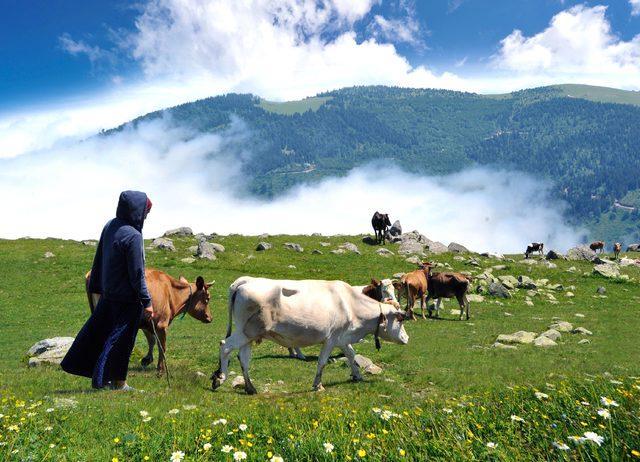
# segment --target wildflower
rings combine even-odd
[[[228,445],[224,445],[221,449],[221,452],[226,453],[230,453],[234,448],[232,446]]]
[[[15,425],[10,425],[8,428],[9,431],[17,432],[19,431],[19,427],[18,426],[14,424]]]
[[[406,451],[404,449],[400,448],[399,450],[399,454],[402,458],[403,457],[406,455]]]
[[[149,416],[149,412],[145,411],[146,410],[143,410],[139,411],[140,416],[144,418],[144,417],[148,417]]]
[[[448,413],[446,414],[450,414],[454,411],[452,409],[448,408],[443,408],[443,410],[442,408],[443,412]]]
[[[486,446],[491,449],[492,449],[496,448],[498,444],[494,442],[487,442]]]
[[[582,401],[579,403],[585,406],[590,406],[590,403],[586,401]]]
[[[514,414],[511,415],[511,420],[514,422],[524,422],[524,419]]]
[[[187,404],[182,406],[184,410],[194,410],[198,407],[195,405],[191,404]]]
[[[564,443],[560,442],[555,442],[555,440],[552,444],[556,449],[564,451],[570,450],[569,446]]]
[[[585,432],[584,435],[585,440],[587,440],[591,441],[595,443],[599,446],[604,442],[604,437],[601,436],[594,432]]]
[[[640,457],[640,451],[634,449],[634,450],[631,451],[631,454],[635,457]]]
[[[141,420],[144,422],[149,422],[152,418],[149,416],[145,417]]]
[[[366,454],[367,454],[365,450],[361,448],[357,452],[358,457],[362,458],[366,456]]]
[[[117,457],[113,457],[111,460],[111,462],[119,462],[119,459]]]
[[[247,425],[243,423],[238,426],[238,429],[242,431],[246,431],[248,427]]]
[[[616,380],[610,380],[610,383],[616,385],[622,385],[623,383],[622,381]]]
[[[278,456],[272,456],[269,460],[269,462],[284,462],[284,459],[282,457]]]
[[[382,410],[381,409],[376,407],[377,408],[372,408],[372,410],[373,412],[378,414],[382,412]]]
[[[181,451],[176,451],[171,454],[170,462],[179,462],[183,460],[185,456],[185,453]]]
[[[180,412],[179,411],[179,410],[174,408],[174,409],[169,410],[168,413],[169,414],[174,415]]]
[[[601,404],[607,407],[617,407],[619,406],[617,402],[607,397],[601,397]]]
[[[43,430],[48,431],[52,431],[53,429],[53,427],[49,426],[43,428],[45,429]]]
[[[203,446],[204,451],[209,451],[211,449],[212,445],[211,443],[205,443]]]
[[[603,417],[605,419],[610,419],[611,415],[608,409],[599,409],[597,412],[599,416]]]
[[[585,439],[585,438],[578,436],[569,436],[568,439],[574,443],[576,444],[580,444],[584,443]]]
[[[56,445],[52,443],[50,445],[49,443],[49,448],[53,449],[53,447],[54,449]]]
[[[144,460],[146,461],[151,459],[150,458],[148,455],[145,455],[143,459]]]
[[[120,442],[120,439],[117,437],[116,436],[113,440],[113,442],[117,444],[118,443]]]
[[[216,420],[212,422],[214,426],[221,424],[221,425],[225,425],[227,424],[227,420],[223,418],[219,419]]]
[[[247,458],[247,454],[245,452],[241,451],[236,451],[233,455],[234,460],[237,461],[243,460]]]
[[[549,395],[545,393],[541,392],[535,392],[534,394],[536,398],[540,400],[547,399],[549,398]]]
[[[334,449],[334,445],[328,442],[326,442],[322,444],[326,453],[332,453]]]

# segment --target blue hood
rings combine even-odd
[[[120,195],[116,214],[117,218],[125,221],[136,229],[141,232],[144,222],[147,203],[147,196],[144,192],[136,191],[123,191]]]

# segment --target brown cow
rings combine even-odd
[[[398,292],[398,300],[403,293],[407,297],[406,312],[407,317],[416,320],[413,308],[417,298],[420,297],[422,318],[426,320],[425,311],[425,306],[428,289],[428,275],[430,271],[431,264],[425,261],[420,269],[415,270],[402,276],[401,280],[394,282],[394,286]]]
[[[600,250],[602,254],[604,251],[605,246],[605,242],[603,241],[595,241],[590,244],[589,248],[597,253],[598,250]]]
[[[148,289],[151,296],[154,309],[154,322],[156,327],[156,331],[160,344],[157,367],[158,375],[162,374],[165,367],[164,352],[166,352],[166,333],[169,325],[176,316],[187,313],[196,319],[204,323],[211,323],[212,317],[209,308],[210,295],[208,290],[212,283],[206,284],[201,276],[197,278],[195,283],[190,283],[183,277],[176,279],[161,271],[153,269],[145,269],[145,275]],[[141,364],[144,368],[153,362],[153,350],[156,342],[150,322],[143,318],[140,324],[148,343],[148,354],[141,360]],[[87,272],[85,279],[85,284],[91,312],[93,312],[101,295],[89,293],[88,289],[89,279],[91,272]]]
[[[470,304],[466,295],[470,281],[470,277],[457,272],[453,272],[431,273],[429,267],[428,284],[428,294],[426,302],[429,310],[429,317],[432,317],[432,309],[428,304],[430,299],[437,299],[436,304],[436,317],[439,317],[440,306],[442,298],[450,298],[455,297],[459,303],[460,309],[460,320],[462,320],[463,314],[466,310],[466,319],[469,320],[469,312]]]
[[[619,257],[620,251],[621,253],[622,244],[618,242],[616,242],[613,247],[614,253],[614,259],[618,259]]]

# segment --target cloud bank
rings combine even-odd
[[[562,205],[550,201],[547,185],[524,174],[478,168],[438,178],[421,177],[385,166],[385,175],[379,175],[379,164],[352,170],[346,177],[327,179],[318,184],[298,187],[287,194],[269,202],[245,196],[240,191],[247,180],[242,167],[257,160],[244,148],[251,131],[237,120],[222,134],[197,134],[166,119],[157,119],[109,136],[101,136],[55,148],[0,161],[0,216],[6,217],[0,225],[0,237],[6,238],[51,236],[78,239],[97,238],[104,223],[114,215],[119,192],[127,188],[146,191],[155,204],[145,226],[146,236],[158,236],[171,227],[188,226],[203,232],[258,234],[262,233],[347,234],[369,233],[371,215],[376,209],[390,213],[393,220],[400,219],[405,230],[418,229],[432,239],[445,242],[456,241],[480,251],[521,252],[526,242],[542,240],[550,246],[565,249],[578,241],[580,232],[562,223]]]

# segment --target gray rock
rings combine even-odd
[[[558,320],[548,326],[549,329],[553,329],[559,332],[564,333],[568,333],[572,331],[574,326],[570,323],[565,321]]]
[[[81,241],[81,243],[86,246],[97,246],[98,242],[99,241],[93,240],[85,240]]]
[[[176,236],[181,237],[192,236],[193,232],[191,228],[187,227],[182,227],[178,228],[166,231],[163,235],[163,237],[167,237]]]
[[[53,252],[48,251],[43,255],[45,259],[46,258],[51,258],[55,257],[55,254],[51,253]]]
[[[258,239],[263,240],[268,239],[270,237],[268,233],[263,233],[258,236]]]
[[[619,263],[621,267],[632,266],[640,266],[640,260],[628,259],[630,258],[622,257],[624,258],[620,259]]]
[[[559,252],[555,250],[549,250],[546,255],[546,259],[549,260],[564,259],[565,257]]]
[[[219,253],[223,253],[225,252],[225,248],[222,244],[216,243],[210,243],[215,252]]]
[[[505,286],[500,283],[494,282],[489,284],[487,290],[490,295],[502,298],[511,298],[511,294]]]
[[[608,264],[598,264],[594,266],[593,271],[594,274],[597,274],[607,278],[616,278],[620,277],[620,272],[618,267],[614,265]]]
[[[561,338],[561,334],[558,330],[554,329],[550,329],[540,334],[540,336],[543,336],[548,338],[554,341],[556,341]]]
[[[448,250],[455,253],[470,252],[467,248],[460,244],[453,242],[451,242],[448,246]]]
[[[587,246],[586,245],[582,245],[570,249],[567,253],[567,258],[570,260],[579,260],[592,261],[596,257],[596,253]]]
[[[196,254],[198,250],[198,246],[196,245],[194,246],[192,246],[188,247],[188,251],[193,255],[195,255]]]
[[[312,252],[312,254],[321,255],[324,253],[322,251],[318,249],[314,249]]]
[[[385,256],[386,257],[394,255],[395,254],[391,251],[385,248],[381,248],[377,250],[376,249],[376,253],[381,256]]]
[[[398,280],[407,273],[401,272],[397,272],[399,273],[394,273],[393,276],[394,279],[398,279]]]
[[[319,244],[323,247],[327,247],[331,246],[331,244],[327,242],[320,242]]]
[[[589,335],[589,336],[594,334],[593,333],[587,329],[583,327],[578,327],[570,331],[574,334]]]
[[[485,300],[483,296],[478,294],[467,294],[467,298],[469,302],[480,303],[485,301]]]
[[[518,287],[527,289],[528,290],[533,290],[537,289],[537,285],[534,282],[530,277],[524,275],[520,275],[518,278]]]
[[[215,248],[209,243],[205,241],[201,241],[198,245],[197,252],[196,250],[196,255],[198,258],[210,260],[216,260],[217,258],[215,255]]]
[[[417,241],[409,240],[403,240],[399,246],[398,253],[402,255],[414,254],[418,254],[423,255],[426,249],[426,244],[421,243]]]
[[[344,249],[340,248],[332,250],[329,252],[333,254],[340,255],[346,253],[346,251]]]
[[[176,251],[175,247],[172,240],[167,238],[161,237],[154,239],[151,244],[151,248],[153,248],[161,250],[166,250],[174,252]]]
[[[37,366],[44,363],[51,364],[60,364],[75,339],[72,337],[55,337],[42,340],[33,345],[28,351],[29,360],[28,362],[29,366]]]
[[[494,348],[504,350],[517,350],[517,347],[514,345],[509,345],[498,342],[494,342],[496,343],[492,344],[492,348]]]
[[[640,243],[635,243],[637,244],[632,244],[628,245],[626,251],[628,252],[632,252],[630,251],[636,252],[640,251]]]
[[[196,259],[192,257],[181,258],[181,262],[185,263],[190,264],[196,261]]]
[[[284,243],[284,247],[288,249],[292,250],[296,252],[302,252],[305,250],[299,244],[290,242],[286,242],[288,243]]]
[[[232,387],[235,388],[244,388],[245,386],[245,381],[243,376],[241,375],[237,375],[232,381]]]
[[[405,259],[406,262],[412,264],[416,265],[420,265],[422,263],[422,259],[415,255]]]
[[[502,276],[498,276],[498,280],[502,283],[503,286],[510,290],[514,289],[518,286],[519,282],[516,278],[510,275],[504,275]]]
[[[448,247],[444,244],[440,242],[436,241],[432,241],[427,239],[427,248],[430,253],[437,254],[442,254],[450,251],[449,250]]]
[[[586,344],[590,344],[591,343],[589,339],[582,339],[577,343],[582,345]]]
[[[512,334],[500,334],[496,341],[500,343],[507,344],[511,344],[515,343],[520,344],[532,344],[537,335],[535,332],[519,331]]]
[[[602,295],[606,293],[606,288],[601,286],[596,289],[596,293]]]
[[[402,227],[399,220],[396,220],[393,224],[389,229],[388,231],[389,235],[393,237],[396,236],[400,236],[402,233]]]
[[[539,347],[550,347],[557,346],[557,343],[553,340],[545,336],[538,336],[533,342],[534,346]]]
[[[256,251],[264,251],[272,249],[272,244],[265,242],[259,242],[256,248]]]
[[[347,242],[346,242],[339,246],[339,248],[340,248],[353,253],[360,254],[361,254],[358,248],[355,244]]]

